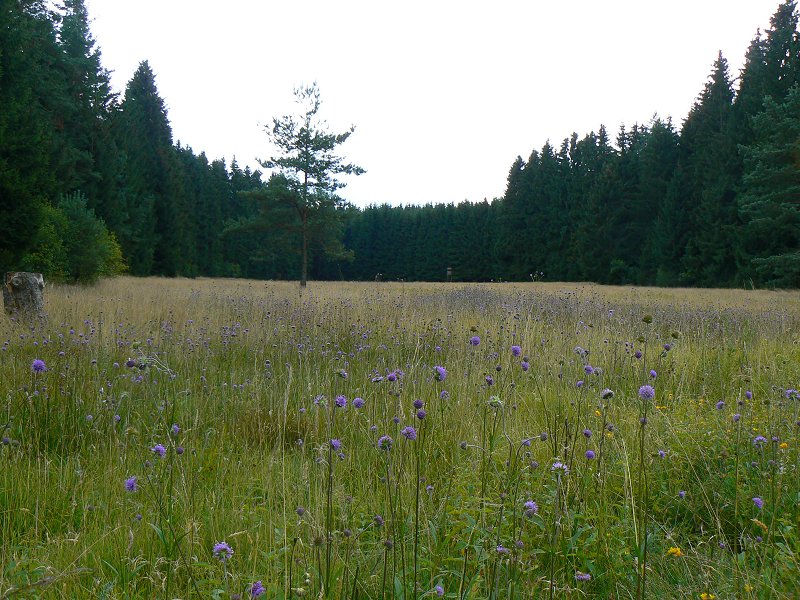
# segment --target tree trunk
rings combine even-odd
[[[308,251],[307,215],[303,213],[302,220],[302,256],[301,277],[300,284],[301,288],[305,288],[307,284]]]
[[[28,322],[45,318],[43,294],[44,284],[43,276],[39,273],[17,272],[7,272],[3,288],[3,299],[5,311],[15,320],[22,320]]]

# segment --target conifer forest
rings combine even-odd
[[[454,281],[592,281],[600,283],[719,287],[797,287],[800,283],[800,45],[796,1],[779,4],[767,30],[754,32],[741,73],[731,73],[725,56],[697,57],[711,64],[706,85],[699,91],[689,114],[608,128],[603,124],[586,134],[566,132],[563,141],[549,142],[526,157],[510,157],[506,191],[502,197],[450,204],[416,204],[412,196],[399,207],[379,203],[357,209],[337,194],[337,185],[314,192],[330,201],[314,223],[303,224],[301,212],[276,209],[276,199],[294,193],[278,175],[240,167],[235,159],[228,163],[175,141],[152,67],[144,59],[121,94],[112,90],[83,0],[67,0],[57,8],[41,0],[2,0],[0,48],[0,262],[8,270],[35,270],[55,281],[88,281],[123,271],[136,276],[216,276],[264,279],[298,279],[306,251],[309,278],[320,280],[367,280],[444,281],[449,270]]]

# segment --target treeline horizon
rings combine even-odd
[[[575,134],[512,161],[504,197],[480,202],[394,206],[374,205],[361,209],[346,205],[336,209],[339,236],[334,253],[321,240],[310,245],[309,277],[313,279],[445,281],[483,281],[563,280],[618,284],[719,287],[800,287],[800,42],[796,1],[780,3],[767,31],[755,33],[736,86],[721,52],[714,62],[708,80],[681,126],[656,115],[650,123],[623,126],[611,134],[604,126],[582,137]],[[40,0],[0,0],[10,26],[0,29],[0,260],[3,270],[34,270],[61,281],[87,281],[124,272],[136,275],[242,277],[260,279],[297,279],[300,272],[297,232],[285,218],[265,227],[273,217],[260,201],[273,183],[260,173],[174,143],[167,112],[148,61],[142,61],[121,96],[113,92],[90,29],[84,0],[67,0],[59,11]]]

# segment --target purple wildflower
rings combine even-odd
[[[758,497],[753,497],[752,500],[755,505],[758,509],[762,509],[764,503],[762,498]]]
[[[576,581],[583,582],[585,582],[591,580],[591,575],[580,571],[576,571],[575,576]]]
[[[686,491],[682,490],[678,492],[678,497],[681,499],[685,499],[686,495]]]
[[[604,399],[609,399],[613,397],[614,396],[614,392],[610,389],[608,388],[604,388],[601,393],[601,397]]]
[[[521,347],[518,345],[513,345],[512,344],[511,349],[512,356],[516,357],[521,355],[522,351]]]
[[[357,397],[353,399],[352,403],[354,407],[354,408],[359,409],[363,407],[365,403],[364,399],[360,397]]]
[[[341,448],[342,444],[341,440],[335,438],[330,440],[330,445],[332,449],[336,452],[339,452],[340,448]]]
[[[46,364],[43,360],[39,359],[35,359],[31,365],[31,370],[35,373],[39,373],[43,372],[47,370]]]
[[[478,346],[480,344],[481,340],[479,336],[476,335],[471,337],[469,343],[474,346]]]
[[[212,552],[214,557],[223,562],[231,558],[234,552],[230,546],[224,541],[214,544]]]
[[[415,401],[414,399],[413,405],[415,409],[419,409],[423,408],[424,404],[423,400],[417,399]]]
[[[435,366],[434,369],[435,373],[434,375],[435,379],[439,381],[445,381],[447,374],[445,367],[441,366]]]
[[[445,592],[444,588],[440,585],[436,585],[434,589],[436,596],[440,597],[444,596]]]
[[[746,390],[748,391],[745,391],[745,397],[749,400],[751,400],[753,396],[752,392],[750,390]]]
[[[137,477],[133,476],[125,480],[125,489],[129,492],[136,492],[138,488]]]
[[[658,452],[659,457],[663,460],[666,456],[666,451],[662,449],[659,449]]]
[[[261,596],[265,594],[266,590],[263,585],[260,580],[251,585],[250,592],[252,598],[256,598]]]
[[[171,428],[171,431],[174,436],[177,436],[180,431],[180,428],[178,424],[173,424]]]
[[[521,367],[524,372],[526,372],[529,370],[530,366],[529,362],[525,361],[522,361],[521,363]]]
[[[401,435],[412,441],[417,439],[417,432],[415,428],[411,426],[405,426],[401,431]]]
[[[166,455],[166,448],[161,444],[157,444],[151,448],[152,452],[159,455],[159,457],[164,458]]]
[[[539,509],[537,504],[534,500],[529,500],[524,503],[524,509],[525,507],[524,515],[529,518],[530,518],[537,514]]]
[[[500,544],[498,544],[496,548],[497,553],[500,555],[505,555],[509,554],[509,550]]]
[[[741,418],[741,414],[737,413],[732,416],[733,423],[734,422],[738,422],[740,419]]]
[[[652,379],[656,379],[657,377],[657,373],[656,371],[651,369],[649,373],[649,374]]]
[[[715,406],[717,410],[721,410],[724,408],[725,404],[725,403],[722,399],[715,404]]]
[[[649,400],[655,398],[655,391],[653,387],[649,385],[644,385],[639,388],[639,395],[641,399],[645,400]]]
[[[490,375],[486,375],[485,377],[485,381],[487,385],[487,386],[491,386],[494,384],[494,380],[492,376]]]
[[[592,367],[593,366],[588,364],[584,366],[584,370],[587,375],[590,375],[594,373],[594,368]]]
[[[584,383],[584,381],[582,380],[578,380],[576,383],[576,387],[579,388],[583,387]]]
[[[767,439],[763,436],[759,435],[754,438],[752,442],[754,446],[762,446],[767,443]]]
[[[375,515],[373,521],[376,526],[379,527],[383,526],[385,521],[381,515]]]
[[[423,420],[426,416],[427,412],[423,409],[421,409],[417,411],[416,415],[419,420]]]
[[[583,433],[584,437],[589,438],[592,436],[592,432],[590,429],[586,428],[587,429],[584,429],[582,433]]]
[[[347,404],[347,398],[343,395],[338,395],[335,399],[335,406],[339,408],[345,408]]]
[[[379,449],[383,450],[388,451],[392,448],[393,443],[393,439],[388,435],[384,435],[378,439],[377,445]]]
[[[635,358],[637,359],[641,359],[643,355],[641,351],[639,350],[637,350],[634,354]]]

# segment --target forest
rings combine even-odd
[[[309,238],[309,278],[325,280],[372,280],[443,281],[449,276],[455,281],[588,281],[619,284],[713,287],[800,287],[800,39],[796,1],[779,4],[766,31],[755,31],[741,72],[734,75],[720,52],[690,111],[678,124],[662,116],[609,131],[605,126],[582,136],[576,133],[511,161],[504,196],[477,202],[419,205],[410,197],[402,207],[379,204],[357,209],[331,190],[332,208],[324,214],[326,236]],[[113,91],[83,0],[66,0],[58,9],[40,0],[0,0],[0,263],[4,270],[42,271],[49,280],[87,282],[125,272],[134,275],[240,277],[260,279],[298,279],[302,265],[296,213],[272,210],[275,198],[288,193],[277,177],[214,158],[174,141],[168,115],[150,64],[144,59],[121,94]]]

